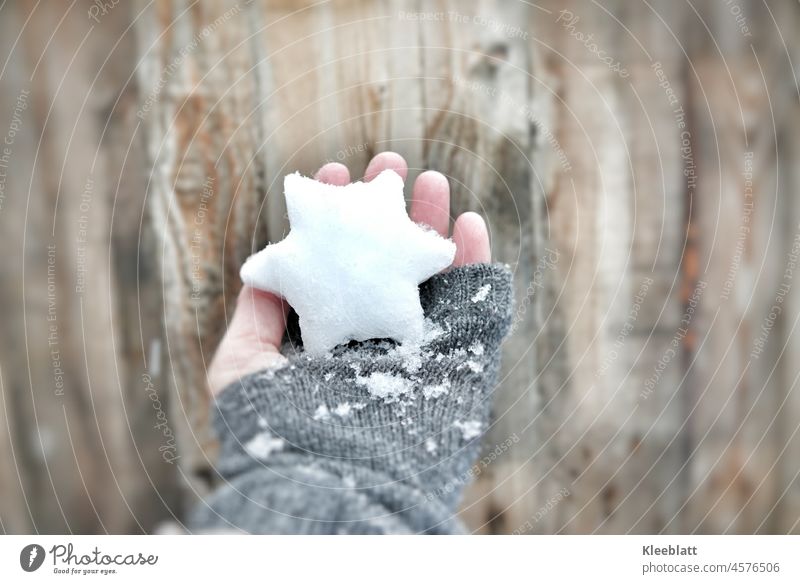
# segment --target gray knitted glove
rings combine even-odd
[[[281,369],[256,373],[227,387],[218,397],[214,423],[221,442],[219,471],[225,483],[195,510],[190,522],[192,529],[237,529],[257,533],[451,533],[461,531],[455,515],[457,502],[479,452],[481,436],[488,426],[490,400],[499,368],[501,342],[509,329],[512,305],[511,272],[504,266],[480,264],[457,268],[435,276],[420,287],[427,328],[426,342],[415,351],[386,340],[343,345],[323,357],[309,357],[300,351]]]

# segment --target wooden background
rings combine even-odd
[[[357,176],[372,155],[388,148],[404,154],[413,172],[433,167],[449,175],[453,189],[453,214],[476,209],[488,218],[495,256],[515,269],[518,311],[506,351],[487,451],[511,438],[514,446],[481,471],[461,511],[470,528],[480,533],[800,532],[800,394],[795,391],[800,370],[799,302],[795,256],[800,248],[800,112],[798,86],[800,10],[796,2],[647,0],[503,1],[166,1],[41,3],[21,0],[0,6],[0,158],[0,233],[4,254],[0,269],[0,529],[5,532],[149,532],[180,520],[187,507],[213,483],[214,444],[209,435],[205,368],[222,333],[238,286],[237,268],[250,251],[286,233],[281,191],[282,175],[297,170],[311,174],[324,160],[343,161]]]

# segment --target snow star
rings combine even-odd
[[[239,274],[245,284],[285,297],[298,314],[304,347],[309,354],[319,355],[349,340],[360,341],[377,338],[390,338],[401,343],[418,343],[424,335],[424,319],[419,297],[418,285],[451,264],[455,254],[455,243],[412,222],[405,210],[402,179],[395,171],[385,170],[370,182],[356,182],[346,186],[333,186],[294,174],[284,177],[284,189],[291,231],[283,241],[269,246],[247,259]]]

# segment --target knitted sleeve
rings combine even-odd
[[[426,336],[420,347],[399,346],[389,340],[352,343],[321,357],[310,357],[299,350],[283,368],[256,373],[226,387],[217,398],[214,423],[222,445],[218,469],[224,483],[194,510],[189,524],[193,530],[230,529],[254,533],[456,533],[462,529],[455,515],[462,489],[472,475],[470,470],[479,453],[481,438],[488,425],[490,402],[499,370],[501,342],[511,326],[512,286],[510,270],[500,265],[479,264],[461,267],[435,276],[419,288],[426,317]]]

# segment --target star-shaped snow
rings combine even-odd
[[[455,243],[412,222],[406,213],[402,179],[395,171],[385,170],[369,183],[358,182],[345,186],[335,186],[321,183],[296,173],[285,177],[284,188],[291,231],[283,241],[269,246],[247,259],[239,274],[245,284],[283,296],[298,314],[305,350],[310,354],[321,354],[344,342],[388,337],[402,343],[420,341],[423,335],[424,316],[420,303],[418,285],[451,264],[455,253]]]

